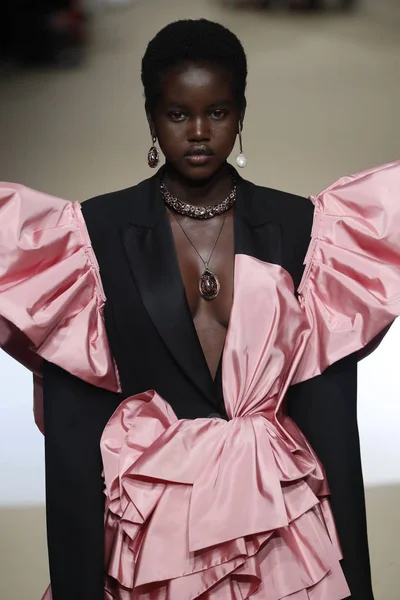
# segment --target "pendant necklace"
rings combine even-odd
[[[220,291],[220,283],[218,277],[209,269],[209,265],[223,230],[227,218],[227,214],[225,214],[222,224],[207,261],[205,261],[190,238],[176,215],[173,211],[172,213],[174,217],[185,236],[203,263],[204,267],[204,270],[199,279],[199,291],[201,296],[207,301],[215,299],[218,295]]]
[[[236,204],[236,185],[234,180],[232,190],[228,196],[223,202],[216,205],[201,207],[182,202],[168,191],[162,180],[160,186],[161,195],[165,204],[169,209],[177,222],[183,233],[201,260],[204,266],[204,270],[199,279],[199,291],[201,296],[206,300],[212,300],[217,297],[220,291],[220,283],[218,277],[210,270],[209,265],[223,230],[227,216],[227,212]],[[219,215],[225,214],[222,224],[209,256],[208,260],[204,260],[178,218],[176,213],[195,219],[209,219]]]

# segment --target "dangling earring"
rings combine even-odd
[[[155,146],[157,139],[157,137],[153,135],[152,138],[152,144],[153,144],[149,151],[148,156],[148,164],[150,168],[156,168],[158,165],[160,160],[158,148]]]
[[[247,159],[243,151],[242,134],[242,126],[240,122],[239,124],[239,128],[238,132],[240,149],[240,153],[237,155],[236,159],[236,163],[239,168],[245,168],[247,165]]]

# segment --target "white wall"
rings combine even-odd
[[[400,482],[400,321],[394,325],[377,351],[359,365],[359,417],[365,480],[367,487]],[[43,438],[34,425],[32,414],[32,384],[30,374],[11,359],[4,353],[0,351],[1,396],[0,407],[1,411],[0,428],[0,506],[32,505],[44,502]]]
[[[358,398],[359,420],[365,480],[367,486],[371,486],[400,483],[400,320],[397,320],[392,327],[380,346],[374,353],[359,364],[359,387]]]
[[[44,500],[44,458],[43,437],[34,424],[32,408],[32,376],[29,372],[0,350],[0,465],[0,506],[20,506],[43,504]]]

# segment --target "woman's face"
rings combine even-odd
[[[168,165],[173,167],[181,176],[191,181],[208,179],[214,175],[225,162],[233,149],[238,131],[239,123],[244,118],[244,112],[237,104],[232,84],[231,75],[217,66],[206,64],[189,63],[170,70],[163,81],[161,98],[151,115],[148,115],[151,129],[158,139],[160,147],[166,158]]]

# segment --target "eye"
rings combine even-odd
[[[226,110],[220,109],[215,109],[210,113],[210,117],[215,120],[220,120],[227,116],[228,112]]]
[[[168,113],[169,118],[174,122],[179,122],[183,121],[186,117],[186,116],[183,112],[175,110]]]

